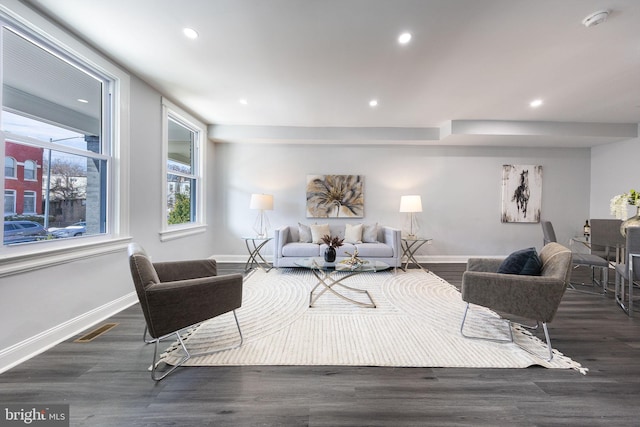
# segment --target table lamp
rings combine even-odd
[[[263,194],[251,194],[250,209],[260,211],[255,221],[253,229],[257,234],[258,237],[263,238],[267,236],[270,227],[268,219],[265,213],[266,210],[273,210],[273,195]]]
[[[415,239],[419,228],[418,222],[415,216],[415,212],[422,212],[421,195],[408,195],[401,197],[400,206],[400,213],[408,213],[407,224],[405,224],[405,230],[407,234],[407,238],[411,239]]]

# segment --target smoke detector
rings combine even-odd
[[[610,12],[609,10],[600,10],[589,15],[583,19],[582,23],[585,27],[589,27],[597,25],[602,23],[607,20]]]

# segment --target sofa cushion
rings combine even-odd
[[[304,224],[298,223],[299,241],[305,243],[310,243],[312,242],[312,238],[311,229],[309,226]]]
[[[363,258],[372,257],[393,257],[393,248],[390,246],[383,243],[363,243],[355,245],[358,250],[358,256]]]
[[[542,267],[542,263],[535,248],[531,247],[532,248],[523,249],[512,253],[504,260],[498,269],[498,273],[508,274],[531,275],[540,275]]]
[[[315,257],[320,256],[320,245],[311,243],[292,242],[287,244],[282,247],[282,255],[285,257]]]
[[[372,224],[363,224],[362,242],[366,243],[374,243],[378,242],[378,226],[377,222]]]
[[[331,235],[329,224],[314,224],[310,225],[312,238],[311,242],[317,244],[322,243],[322,237],[326,235]]]
[[[346,224],[345,226],[344,243],[351,243],[355,244],[358,243],[362,243],[363,225],[361,224]]]

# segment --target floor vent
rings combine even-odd
[[[113,328],[119,324],[117,323],[107,323],[79,338],[73,341],[79,343],[84,343],[89,342],[93,340],[99,336],[105,333]]]

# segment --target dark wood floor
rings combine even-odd
[[[0,402],[25,404],[70,403],[71,426],[324,426],[523,425],[527,426],[550,425],[593,426],[640,425],[640,318],[629,318],[614,304],[612,296],[591,295],[568,290],[550,330],[555,348],[589,368],[587,376],[572,370],[553,370],[536,367],[524,369],[473,369],[338,367],[216,367],[182,368],[160,383],[152,382],[147,369],[153,348],[142,343],[143,320],[139,307],[135,305],[108,320],[120,325],[89,343],[66,342],[0,375]],[[464,266],[457,264],[428,264],[428,268],[458,287]],[[573,281],[588,277],[585,271],[576,270]],[[225,271],[233,271],[236,267],[228,264]]]

